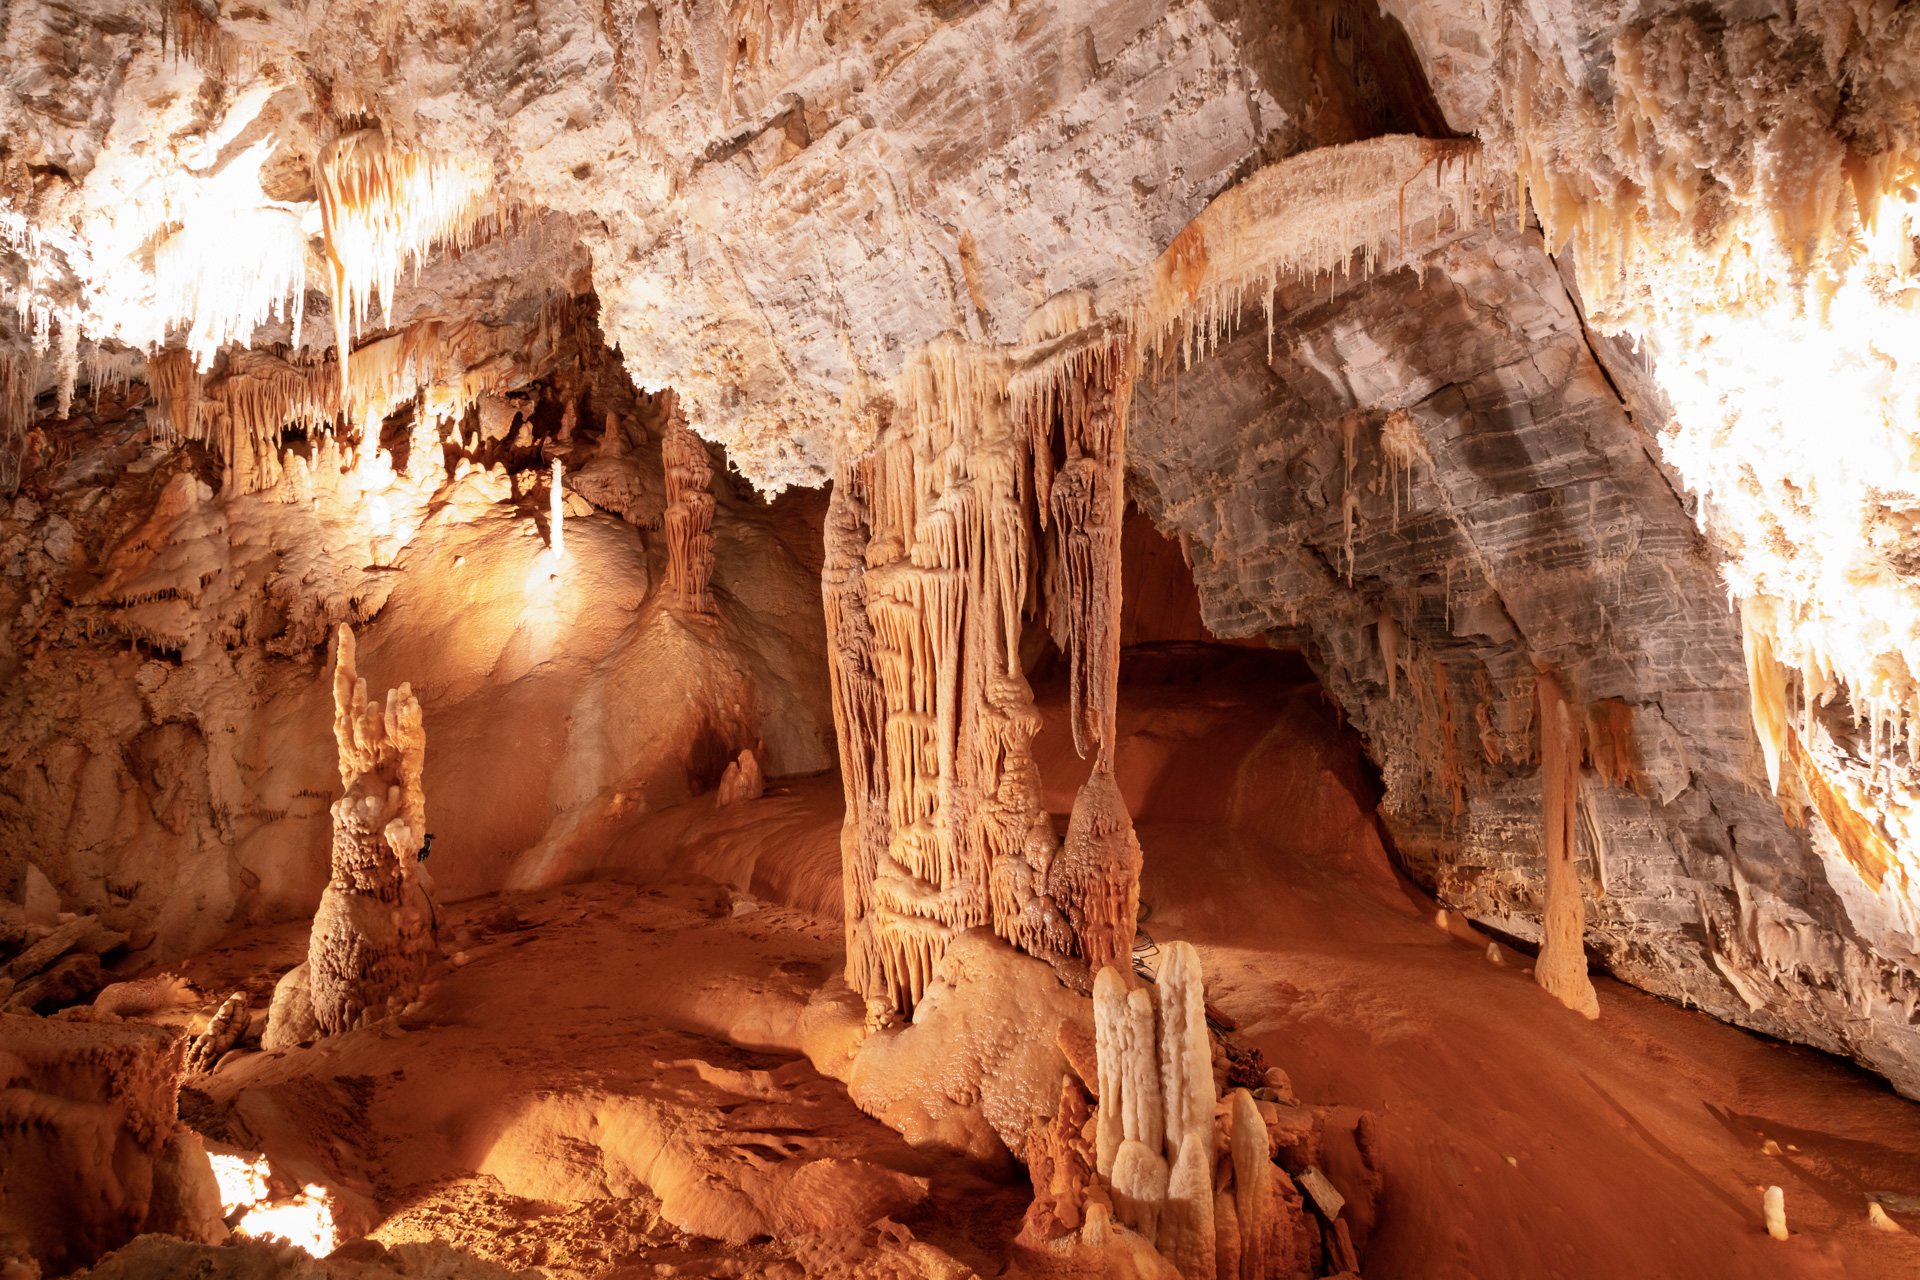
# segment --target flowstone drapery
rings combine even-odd
[[[309,945],[308,976],[313,1017],[320,1031],[333,1034],[385,1015],[417,998],[424,970],[437,955],[432,908],[414,867],[427,832],[422,781],[426,743],[420,707],[407,683],[389,691],[383,705],[369,696],[365,680],[357,675],[353,631],[343,624],[338,631],[338,654],[334,678],[335,734],[345,795],[333,805],[332,875],[316,914]]]
[[[668,584],[676,592],[681,609],[696,613],[712,612],[709,585],[714,563],[714,538],[712,529],[715,501],[710,489],[711,466],[704,443],[687,427],[684,417],[676,411],[671,417],[661,440],[666,496],[664,519],[669,558],[667,574]]]
[[[951,936],[983,923],[1031,953],[1077,956],[1096,968],[1130,952],[1137,898],[1138,846],[1111,776],[1113,706],[1118,654],[1119,519],[1130,347],[1115,338],[1036,343],[1012,356],[948,341],[921,350],[843,452],[828,516],[823,591],[833,655],[833,688],[848,809],[844,834],[850,981],[869,998],[901,1013],[912,1008]],[[1075,745],[1097,763],[1061,857],[1029,745],[1040,724],[1020,660],[1021,631],[1043,597],[1071,669]]]

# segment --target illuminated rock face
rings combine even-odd
[[[1188,551],[1213,630],[1306,646],[1385,773],[1384,816],[1412,873],[1482,923],[1535,938],[1544,904],[1537,670],[1553,674],[1579,730],[1558,790],[1592,952],[1615,975],[1753,1026],[1846,1052],[1920,1090],[1913,785],[1912,378],[1907,323],[1915,21],[1906,9],[1804,4],[1795,27],[1694,11],[1400,0],[1331,20],[1315,5],[1133,4],[704,11],[683,21],[629,0],[494,11],[331,0],[302,8],[166,4],[143,24],[111,4],[15,7],[0,101],[0,234],[11,319],[0,337],[0,487],[26,496],[5,511],[7,645],[4,885],[26,895],[25,859],[67,907],[107,912],[172,955],[209,944],[231,920],[304,915],[328,865],[316,650],[342,621],[362,627],[384,683],[414,678],[448,745],[425,765],[449,882],[470,891],[583,875],[626,815],[696,794],[749,747],[774,776],[842,761],[848,783],[849,937],[864,992],[907,1006],[954,930],[986,924],[1024,948],[1119,960],[1130,926],[1131,827],[1097,778],[1061,850],[1033,800],[1020,626],[1051,620],[1074,651],[1077,738],[1097,755],[1109,694],[1115,513],[1131,497]],[[1126,358],[1092,387],[1126,448],[1033,434],[1012,366],[1089,337]],[[827,623],[814,612],[819,523],[737,492],[689,433],[659,431],[592,353],[600,344],[762,489],[837,480],[827,524]],[[935,350],[976,371],[1008,361],[991,413],[969,391],[913,419],[915,372]],[[563,571],[515,523],[532,474],[565,475],[544,491]],[[1512,192],[1528,192],[1551,241],[1528,229]],[[511,701],[509,750],[488,736]],[[1607,334],[1644,333],[1651,361]],[[1009,437],[973,427],[1005,410]]]

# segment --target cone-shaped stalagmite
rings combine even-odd
[[[1266,1126],[1249,1091],[1237,1088],[1231,1095],[1230,1126],[1236,1212],[1240,1235],[1240,1280],[1265,1280],[1269,1273],[1269,1242],[1274,1206],[1273,1169],[1270,1158]]]
[[[1124,1223],[1135,1228],[1150,1242],[1157,1240],[1159,1219],[1167,1196],[1169,1172],[1166,1162],[1155,1149],[1136,1139],[1126,1139],[1121,1145],[1114,1162],[1111,1179],[1117,1217]]]
[[[1161,1214],[1158,1246],[1162,1255],[1179,1270],[1184,1280],[1214,1280],[1216,1272],[1216,1237],[1211,1169],[1213,1161],[1209,1143],[1192,1131],[1184,1137],[1169,1177],[1166,1202]]]
[[[1081,955],[1095,972],[1106,965],[1129,969],[1138,915],[1138,882],[1143,856],[1114,774],[1097,766],[1076,796],[1065,843],[1051,870],[1050,892],[1073,925]]]

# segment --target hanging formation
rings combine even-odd
[[[894,1012],[910,1011],[954,933],[984,924],[1028,951],[1106,963],[1131,951],[1139,849],[1111,776],[1113,706],[1118,654],[1118,536],[1131,347],[1116,338],[1081,338],[1045,349],[1023,370],[1002,354],[943,340],[918,352],[894,384],[892,403],[874,411],[866,448],[841,456],[828,518],[823,582],[847,809],[843,832],[850,983]],[[1071,667],[1075,743],[1097,761],[1063,856],[1044,807],[1030,745],[1040,723],[1019,654],[1023,629],[1043,603]]]

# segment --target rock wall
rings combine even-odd
[[[799,494],[774,507],[718,479],[713,615],[691,616],[659,589],[667,555],[660,524],[662,398],[641,396],[606,362],[563,386],[546,376],[515,395],[531,444],[486,439],[472,417],[462,447],[399,471],[348,465],[327,436],[289,446],[283,480],[265,491],[235,495],[198,447],[169,448],[151,439],[139,383],[60,427],[64,450],[1,515],[11,613],[0,702],[9,737],[0,759],[0,898],[24,904],[34,884],[50,886],[58,909],[99,914],[147,959],[162,960],[211,946],[231,924],[310,915],[328,876],[329,806],[339,793],[331,743],[330,626],[346,620],[361,630],[360,669],[376,687],[411,681],[427,720],[428,866],[449,898],[567,877],[564,849],[604,817],[669,805],[713,786],[741,748],[758,748],[771,773],[810,773],[833,764],[822,627],[804,513],[823,496]],[[551,560],[543,456],[571,394],[576,420],[616,423],[608,448],[598,424],[578,428],[581,485],[569,491],[565,561]]]
[[[1852,1056],[1920,1094],[1920,1039],[1909,1022],[1919,989],[1903,955],[1881,953],[1859,932],[1805,829],[1791,826],[1771,798],[1749,714],[1740,625],[1706,543],[1658,456],[1659,407],[1633,354],[1585,332],[1578,302],[1537,233],[1503,220],[1498,233],[1478,229],[1429,255],[1424,268],[1290,290],[1277,305],[1272,353],[1257,314],[1212,358],[1140,386],[1133,423],[1130,494],[1189,555],[1209,630],[1302,648],[1366,741],[1387,786],[1380,810],[1405,868],[1449,905],[1510,936],[1537,942],[1544,890],[1534,671],[1542,663],[1586,711],[1588,740],[1625,747],[1581,779],[1579,856],[1592,958],[1626,981],[1740,1024]]]

